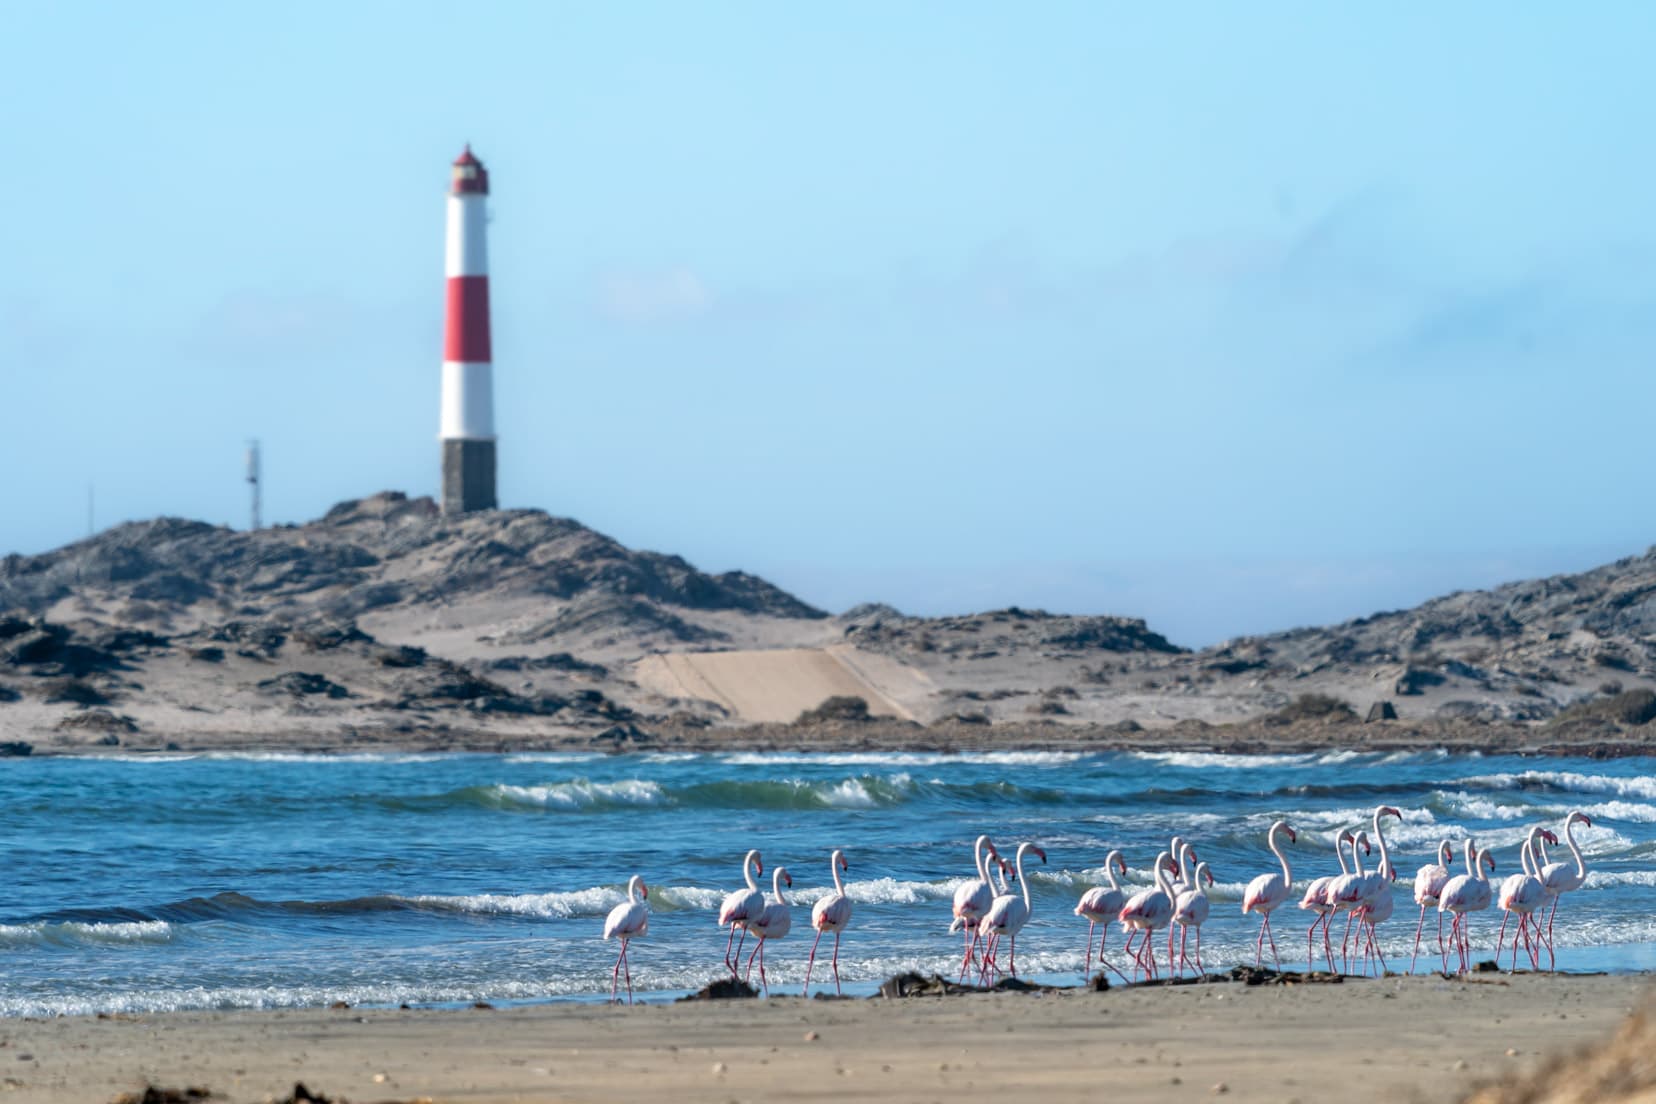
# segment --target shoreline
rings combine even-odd
[[[797,997],[621,1006],[581,1003],[439,1010],[354,1008],[166,1013],[0,1021],[0,1053],[13,1058],[4,1086],[42,1104],[105,1100],[146,1087],[204,1086],[234,1104],[284,1097],[300,1081],[313,1092],[356,1100],[501,1101],[639,1099],[665,1094],[679,1100],[817,1099],[838,1094],[873,1101],[927,1100],[1038,1088],[1044,1099],[1163,1099],[1308,1100],[1360,1068],[1366,1098],[1454,1100],[1490,1079],[1534,1069],[1549,1055],[1599,1040],[1651,996],[1649,975],[1516,975],[1447,980],[1435,975],[1295,986],[1215,984],[884,999],[805,1000]]]
[[[1447,752],[1453,754],[1547,756],[1605,759],[1656,755],[1656,732],[1563,728],[1475,722],[1418,724],[1399,722],[1284,725],[1180,725],[1124,731],[1120,726],[1058,724],[920,724],[879,719],[811,725],[715,726],[627,722],[602,729],[559,727],[505,731],[443,723],[286,728],[278,722],[241,729],[145,730],[123,736],[65,738],[63,732],[0,726],[0,757],[132,755],[216,752],[329,754],[396,753],[668,752],[673,753],[766,752],[897,753],[1069,752],[1078,753],[1147,752],[1256,755]]]

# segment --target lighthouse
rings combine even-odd
[[[486,238],[487,171],[468,146],[454,162],[447,204],[445,337],[442,367],[440,429],[442,465],[442,510],[446,515],[496,508],[496,441],[493,420],[492,371]]]

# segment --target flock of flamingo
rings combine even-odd
[[[1415,971],[1428,909],[1438,910],[1437,952],[1446,975],[1452,943],[1459,974],[1471,968],[1470,916],[1497,904],[1505,914],[1495,944],[1497,966],[1503,953],[1506,925],[1517,914],[1510,969],[1516,970],[1520,940],[1535,970],[1545,949],[1549,970],[1555,966],[1553,928],[1559,897],[1584,885],[1587,865],[1572,831],[1575,824],[1592,825],[1586,814],[1572,810],[1562,826],[1574,862],[1549,862],[1545,845],[1558,845],[1558,835],[1539,824],[1531,828],[1520,851],[1521,872],[1510,875],[1496,889],[1485,872],[1497,869],[1489,848],[1464,840],[1465,873],[1452,874],[1454,847],[1446,838],[1414,877],[1413,894],[1420,911],[1409,973]],[[1128,936],[1124,950],[1133,973],[1148,981],[1160,975],[1153,934],[1167,928],[1167,971],[1180,978],[1187,967],[1204,977],[1199,935],[1211,909],[1205,889],[1215,878],[1192,844],[1175,835],[1152,867],[1155,886],[1129,895],[1116,879],[1129,871],[1121,851],[1112,849],[1105,861],[1106,885],[1086,890],[1073,912],[1089,921],[1084,973],[1091,977],[1094,935],[1103,924],[1096,960],[1126,981],[1133,980],[1106,957],[1109,923],[1118,921]],[[1329,971],[1350,972],[1353,952],[1361,954],[1361,972],[1388,970],[1375,929],[1395,911],[1392,885],[1398,878],[1382,829],[1383,818],[1403,819],[1398,808],[1382,804],[1373,811],[1371,832],[1345,828],[1335,842],[1341,872],[1317,878],[1306,886],[1297,907],[1314,915],[1307,933],[1307,970],[1316,968],[1316,933],[1322,928],[1323,957]],[[1020,844],[1011,863],[1004,859],[986,834],[978,836],[973,849],[976,878],[962,883],[954,893],[950,932],[963,931],[962,983],[976,965],[978,984],[988,985],[1004,973],[1016,977],[1016,938],[1033,912],[1023,865],[1030,854],[1046,862],[1046,852],[1032,841]],[[745,963],[749,979],[756,959],[766,995],[765,944],[788,935],[792,909],[783,892],[793,883],[785,867],[774,868],[771,901],[760,888],[763,863],[758,849],[748,851],[741,864],[745,887],[727,895],[718,912],[719,926],[730,928],[723,962],[733,978],[740,976],[742,949],[750,933],[757,940]],[[1268,939],[1276,968],[1281,968],[1271,924],[1271,913],[1292,899],[1293,873],[1278,837],[1297,843],[1297,833],[1280,819],[1269,828],[1266,842],[1282,868],[1255,877],[1245,888],[1240,911],[1262,917],[1255,952],[1258,966]],[[618,938],[620,947],[612,974],[612,1002],[624,973],[629,1004],[633,1000],[627,945],[648,932],[648,886],[635,874],[629,881],[627,900],[611,909],[604,924],[603,939]],[[839,942],[853,909],[840,875],[850,869],[843,851],[835,849],[829,859],[835,889],[813,904],[810,923],[816,931],[805,975],[806,994],[823,934],[834,934],[832,969],[837,994]],[[1347,916],[1337,966],[1329,926],[1340,912]],[[1379,848],[1375,871],[1366,872],[1362,860]],[[1453,917],[1446,942],[1442,925],[1445,913]],[[1008,955],[1006,971],[999,965],[1002,940]],[[1185,952],[1194,931],[1194,962]]]

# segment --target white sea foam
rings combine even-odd
[[[604,753],[594,752],[550,751],[546,752],[526,752],[516,753],[506,756],[503,761],[512,764],[539,763],[568,764],[585,762],[605,758]]]
[[[614,782],[593,782],[583,779],[564,782],[528,786],[499,784],[489,788],[503,803],[564,809],[575,809],[606,805],[630,805],[645,806],[665,804],[669,799],[658,783],[639,779],[622,780]]]
[[[85,922],[67,922],[51,923],[38,921],[21,925],[0,925],[0,945],[39,944],[114,944],[159,943],[171,941],[175,933],[173,926],[165,921]]]
[[[933,752],[847,752],[843,753],[779,752],[735,752],[718,755],[719,761],[732,765],[745,766],[824,765],[833,766],[892,767],[931,766],[966,763],[992,765],[1035,766],[1064,766],[1085,757],[1088,753],[1045,751],[988,751],[947,753]]]
[[[1589,869],[1584,888],[1594,889],[1625,885],[1650,887],[1656,885],[1656,870],[1608,871]]]
[[[1315,757],[1310,754],[1297,753],[1277,754],[1242,754],[1195,752],[1133,751],[1129,757],[1174,767],[1197,769],[1221,768],[1252,769],[1301,765],[1312,761]]]
[[[1656,800],[1656,776],[1648,775],[1627,778],[1562,771],[1525,771],[1523,772],[1476,776],[1463,780],[1464,784],[1475,785],[1491,789],[1532,788],[1547,786],[1583,794],[1600,794]]]

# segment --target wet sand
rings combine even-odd
[[[1322,1099],[1454,1101],[1485,1080],[1533,1067],[1547,1055],[1599,1040],[1647,997],[1649,978],[1517,976],[1451,981],[1428,976],[1289,987],[1230,984],[1125,990],[809,1002],[793,998],[619,1007],[565,1004],[505,1009],[240,1011],[0,1021],[0,1099],[83,1104],[154,1085],[208,1087],[235,1104],[285,1098],[299,1080],[314,1092],[355,1101],[519,1101],[661,1099],[680,1101],[948,1101],[1032,1089],[1040,1099],[1307,1101]]]

